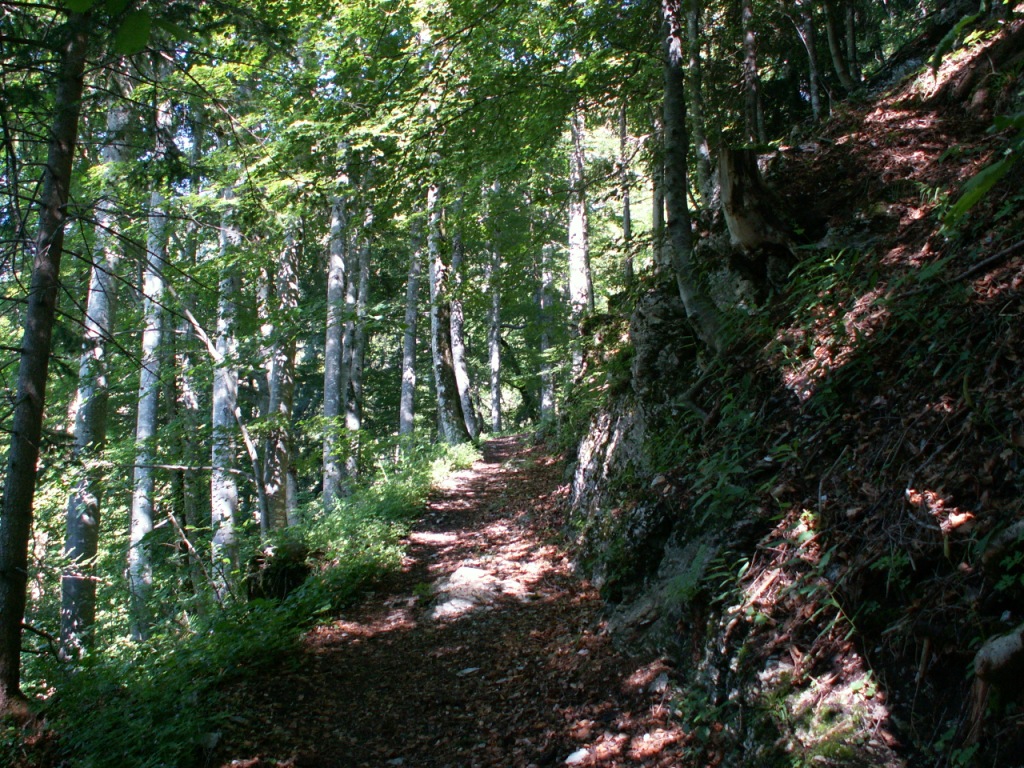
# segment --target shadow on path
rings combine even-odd
[[[454,477],[434,494],[428,509],[411,534],[403,571],[343,618],[310,631],[295,662],[256,691],[229,696],[233,709],[216,766],[407,766],[411,768],[572,765],[595,766],[678,766],[685,737],[677,725],[667,722],[668,709],[659,692],[663,668],[657,663],[643,665],[618,653],[602,630],[600,599],[594,590],[572,573],[566,553],[556,545],[562,466],[539,448],[513,437],[488,442],[481,462]]]

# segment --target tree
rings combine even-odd
[[[416,235],[410,251],[406,289],[401,372],[399,436],[411,436],[414,430],[415,417],[416,365],[419,284],[422,267],[422,251]]]
[[[342,385],[346,265],[346,227],[347,221],[346,200],[341,194],[335,194],[331,207],[328,252],[326,338],[325,342],[323,400],[324,418],[322,499],[325,512],[331,512],[342,491],[343,469],[340,454],[341,447],[340,426],[344,408]]]
[[[112,208],[115,198],[112,181],[105,181],[101,202],[96,208],[95,249],[90,275],[76,398],[74,460],[82,472],[68,500],[64,553],[70,563],[62,576],[61,625],[60,636],[61,652],[66,657],[76,657],[90,644],[95,615],[95,559],[97,554],[104,480],[102,457],[107,437],[107,418],[110,383],[108,379],[108,348],[114,332],[114,316],[121,249]],[[124,159],[123,133],[128,123],[128,111],[118,97],[108,109],[104,142],[100,154],[108,178],[112,177],[115,169]]]
[[[684,49],[681,28],[681,0],[662,0],[666,34],[665,41],[664,82],[665,200],[673,268],[681,300],[697,334],[709,347],[721,353],[725,345],[721,321],[717,309],[701,288],[693,260],[693,238],[687,200],[688,183],[687,158],[689,138],[686,126],[686,108],[683,78]]]
[[[594,309],[593,283],[590,266],[589,231],[585,177],[586,170],[584,113],[581,105],[577,105],[570,117],[569,198],[569,290],[571,334],[577,340],[580,335],[580,328],[583,316]],[[583,364],[583,349],[577,344],[573,348],[572,369],[574,378],[581,373]]]
[[[167,203],[158,180],[153,182],[149,205],[149,224],[143,270],[143,320],[138,397],[134,483],[130,522],[130,539],[128,557],[128,575],[132,617],[132,634],[138,641],[148,637],[150,620],[148,602],[152,579],[152,564],[149,537],[154,525],[155,478],[157,426],[162,364],[161,345],[164,329],[167,258],[168,220]],[[163,158],[167,151],[170,127],[170,106],[162,102],[155,106],[154,132],[156,157]]]
[[[238,278],[231,260],[242,236],[232,220],[234,195],[230,188],[223,193],[226,204],[220,228],[219,253],[221,261],[218,291],[211,406],[212,410],[211,464],[210,483],[212,536],[211,551],[213,591],[222,604],[231,593],[233,573],[237,570],[239,560],[235,527],[238,508],[238,487],[235,479],[236,449],[234,439],[238,397],[237,345],[235,332],[236,314],[236,299],[239,289]]]
[[[455,373],[451,344],[451,307],[449,297],[449,265],[445,262],[442,248],[440,190],[437,184],[430,184],[427,195],[429,279],[430,291],[431,344],[437,412],[438,433],[441,440],[450,444],[466,442],[471,439],[462,413]]]
[[[39,219],[33,249],[33,268],[25,314],[7,470],[0,523],[0,712],[9,712],[20,707],[23,697],[20,691],[22,627],[26,603],[29,535],[33,516],[33,504],[50,354],[71,178],[81,110],[87,49],[92,32],[91,14],[71,12],[63,25],[51,128],[39,204]]]

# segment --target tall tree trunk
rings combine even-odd
[[[672,270],[671,247],[667,238],[665,222],[665,176],[664,151],[665,141],[663,119],[659,117],[654,120],[653,133],[655,147],[653,155],[651,172],[652,186],[652,218],[651,223],[654,270],[659,273],[666,273]]]
[[[814,122],[819,122],[821,118],[821,107],[820,92],[821,78],[817,55],[817,35],[813,16],[814,0],[801,0],[796,5],[798,16],[794,21],[799,36],[808,56],[808,90]]]
[[[279,260],[272,293],[275,305],[272,315],[272,331],[267,379],[268,387],[268,403],[267,414],[271,423],[266,443],[264,476],[269,516],[268,526],[271,530],[287,528],[288,518],[287,477],[291,463],[291,428],[293,403],[296,338],[294,323],[298,307],[299,293],[298,282],[300,245],[296,236],[297,222],[286,225],[284,249]]]
[[[462,269],[465,252],[464,244],[460,234],[456,234],[452,240],[451,281],[453,287],[450,300],[450,328],[452,356],[456,385],[466,430],[472,440],[480,435],[473,403],[472,386],[468,367],[464,328],[465,322],[461,296],[462,278]]]
[[[353,281],[357,281],[355,320],[352,335],[349,382],[350,392],[346,410],[346,427],[350,434],[350,448],[346,463],[346,473],[349,478],[356,479],[359,473],[359,461],[364,397],[363,378],[366,348],[368,343],[367,318],[371,248],[371,231],[373,220],[372,208],[368,206],[364,216],[363,228],[358,249],[358,261],[356,273],[352,275]]]
[[[143,323],[141,365],[136,428],[134,480],[130,522],[130,545],[128,559],[128,574],[131,609],[132,635],[137,641],[147,638],[151,621],[148,604],[148,598],[152,583],[152,552],[147,538],[152,531],[155,499],[155,486],[156,440],[161,373],[161,341],[163,337],[166,255],[168,218],[165,199],[160,191],[154,189],[150,196],[149,229],[143,279]]]
[[[347,223],[346,200],[339,195],[334,198],[331,209],[327,283],[327,312],[325,350],[324,391],[323,484],[322,500],[325,513],[331,512],[342,492],[343,472],[340,433],[344,408],[343,394],[341,389],[343,353],[346,265]]]
[[[743,77],[745,100],[744,114],[748,140],[765,144],[767,140],[763,120],[763,109],[761,104],[760,83],[756,57],[757,45],[756,33],[754,25],[753,0],[742,0],[741,17],[743,32]]]
[[[551,340],[553,292],[554,282],[552,268],[552,246],[545,244],[541,249],[540,280],[540,288],[538,298],[541,329],[540,338],[541,380],[540,416],[542,422],[552,422],[556,416],[555,378],[551,356],[552,344]]]
[[[0,527],[0,714],[20,708],[23,698],[20,688],[22,629],[27,597],[28,553],[47,377],[58,290],[66,214],[83,90],[86,52],[93,25],[89,13],[69,13],[66,28],[66,38],[60,49],[60,69],[56,86],[53,123],[49,137],[48,158],[43,173],[38,229],[34,245],[33,267],[25,315],[7,470]]]
[[[428,244],[431,326],[431,347],[437,409],[438,431],[441,440],[452,445],[466,442],[470,439],[461,410],[454,370],[451,347],[450,303],[448,293],[448,267],[444,262],[441,245],[440,219],[441,215],[439,187],[433,183],[428,190],[427,204],[428,224]]]
[[[692,134],[696,155],[696,164],[698,191],[703,209],[707,210],[712,206],[713,180],[710,150],[706,134],[704,113],[700,22],[701,18],[702,0],[686,0],[686,23],[688,58],[687,85],[690,99],[689,110]]]
[[[576,105],[570,117],[571,145],[570,149],[569,208],[569,270],[570,336],[574,341],[572,355],[572,374],[575,379],[581,372],[583,365],[583,350],[579,341],[581,334],[581,324],[584,314],[594,309],[594,301],[589,249],[589,230],[585,181],[585,125],[582,105]]]
[[[230,251],[240,243],[240,234],[232,220],[230,206],[224,215],[221,228],[220,251],[222,262],[227,265],[222,269],[219,286],[212,397],[211,484],[211,510],[213,585],[216,596],[223,603],[232,592],[232,574],[238,569],[238,551],[235,527],[238,510],[238,489],[234,474],[236,461],[235,428],[238,386],[235,327],[236,308],[235,299],[239,289],[239,282],[230,263]],[[234,197],[229,190],[225,195],[229,201]]]
[[[630,201],[631,184],[630,159],[630,152],[627,121],[627,113],[625,101],[620,105],[619,118],[619,180],[622,203],[623,263],[623,278],[626,288],[630,287],[634,281],[634,266],[632,246],[632,225]]]
[[[666,29],[664,117],[665,143],[665,199],[668,218],[668,231],[672,252],[672,261],[681,300],[699,338],[710,347],[719,352],[724,349],[721,320],[717,309],[700,286],[693,262],[691,225],[687,201],[687,153],[689,139],[686,128],[686,109],[683,78],[683,44],[680,21],[680,0],[663,0],[663,10]]]
[[[104,198],[96,208],[95,247],[84,321],[83,348],[79,366],[79,380],[76,400],[74,461],[82,473],[69,497],[64,552],[69,564],[62,577],[60,640],[61,656],[74,659],[90,644],[95,616],[95,594],[94,561],[97,553],[104,474],[101,463],[106,440],[109,393],[107,347],[113,336],[117,278],[121,256],[120,244],[115,235],[115,216],[109,207],[113,201],[113,183],[106,182]],[[108,109],[105,143],[100,152],[102,161],[109,167],[124,160],[122,133],[128,122],[128,113],[122,104],[115,104]]]
[[[861,75],[859,63],[859,54],[857,44],[857,10],[855,0],[847,0],[844,10],[845,14],[845,36],[847,68],[851,78],[855,84],[861,82]]]
[[[422,255],[420,244],[416,241],[411,252],[406,287],[406,293],[401,378],[399,436],[411,436],[414,431],[416,376],[416,358],[419,284],[422,267]]]
[[[834,70],[843,89],[850,93],[857,87],[850,74],[844,54],[842,37],[839,26],[841,22],[835,0],[824,0],[824,5],[827,37]]]
[[[501,366],[501,296],[500,284],[502,260],[496,244],[492,243],[490,250],[490,259],[487,275],[488,284],[491,301],[488,322],[488,346],[491,430],[496,433],[502,431]]]

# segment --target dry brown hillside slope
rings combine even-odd
[[[993,187],[961,221],[943,228],[944,217],[973,175],[1005,156],[1020,129],[992,130],[996,117],[1024,113],[1024,21],[985,27],[963,48],[860,101],[837,108],[830,119],[768,157],[767,178],[809,239],[787,286],[749,319],[748,343],[724,366],[682,361],[701,372],[697,383],[657,406],[626,393],[592,422],[573,489],[584,563],[613,604],[612,624],[621,635],[658,649],[671,661],[677,715],[693,736],[689,746],[694,765],[1024,765],[1024,713],[1020,690],[1024,620],[1024,198],[1019,181],[1024,163]],[[608,382],[629,367],[607,355]]]

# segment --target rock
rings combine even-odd
[[[568,756],[564,762],[565,765],[579,765],[585,762],[590,755],[588,748],[582,748],[577,750]]]

